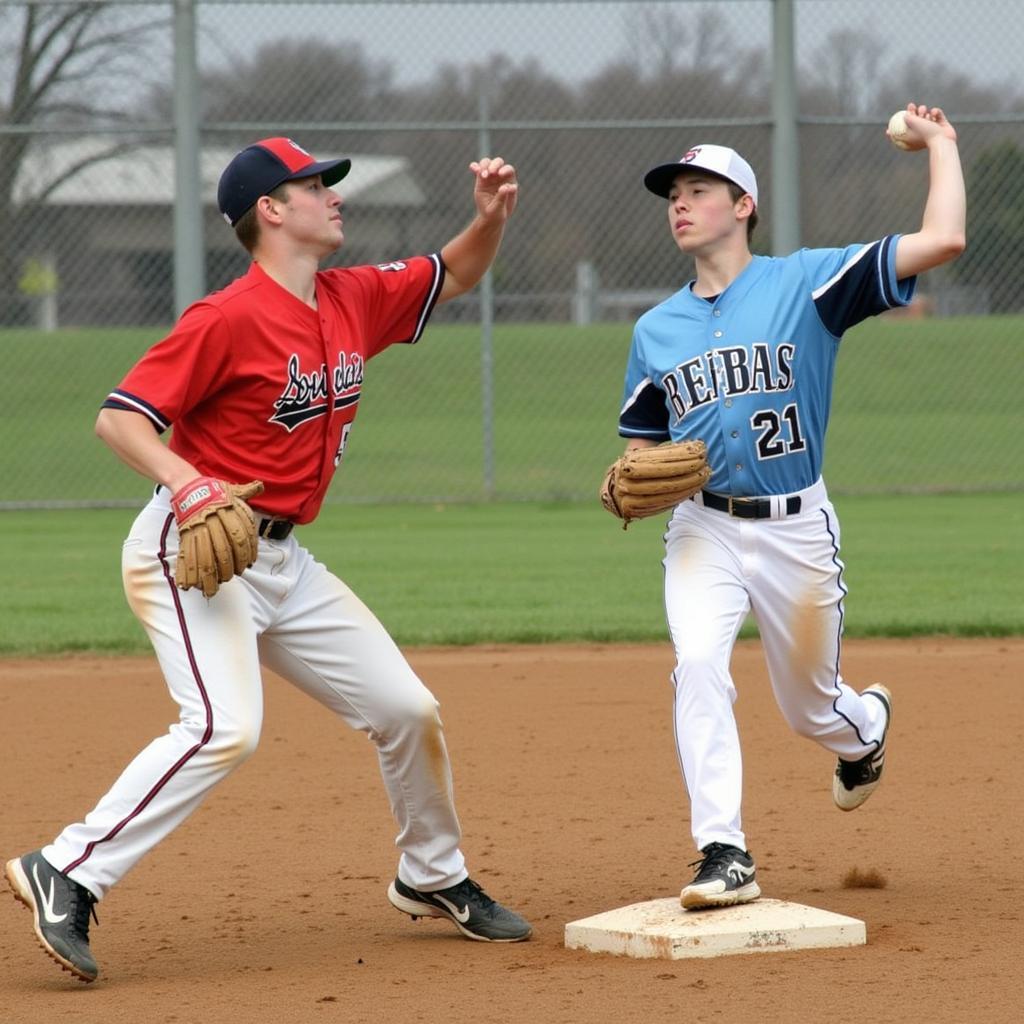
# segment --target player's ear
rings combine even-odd
[[[280,203],[273,196],[264,195],[259,198],[255,205],[256,210],[261,219],[267,220],[271,223],[277,224],[281,222]]]
[[[753,213],[755,208],[753,198],[749,193],[745,193],[735,202],[734,207],[737,215],[737,219],[748,219]]]

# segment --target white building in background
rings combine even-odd
[[[21,233],[26,258],[55,272],[57,294],[39,298],[39,326],[69,325],[162,323],[173,320],[173,221],[175,153],[170,145],[120,144],[109,136],[88,136],[34,147],[22,163],[12,191],[15,206],[26,212]],[[407,157],[345,153],[353,161],[350,173],[336,187],[346,202],[347,219],[344,263],[368,262],[411,255],[410,215],[425,208],[426,196],[412,173]],[[212,145],[201,150],[200,167],[207,285],[210,290],[221,287],[244,270],[249,260],[216,208],[216,193],[219,176],[238,148]]]

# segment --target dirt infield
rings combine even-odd
[[[867,922],[867,947],[683,961],[640,961],[565,950],[563,924],[607,909],[677,893],[695,856],[671,734],[668,646],[414,649],[408,657],[442,703],[470,869],[489,891],[534,921],[535,937],[526,944],[497,946],[463,941],[446,921],[411,921],[390,907],[383,893],[395,869],[394,831],[371,745],[279,679],[269,678],[261,749],[101,903],[91,937],[103,977],[88,988],[70,980],[34,945],[30,915],[3,892],[0,901],[0,1020],[5,1024],[246,1022],[522,1022],[528,1024],[707,1022],[856,1024],[1019,1021],[1024,1003],[1021,848],[1024,639],[848,642],[843,669],[854,686],[884,679],[895,693],[887,782],[863,809],[844,815],[830,803],[831,756],[788,732],[771,698],[758,645],[740,643],[734,662],[746,767],[745,825],[764,893],[858,917]],[[0,857],[37,847],[91,807],[126,761],[170,722],[174,710],[152,659],[0,661]],[[885,883],[883,887],[850,887],[854,872]]]

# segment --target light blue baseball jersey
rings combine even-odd
[[[703,439],[713,473],[707,489],[734,497],[785,494],[812,486],[821,474],[836,355],[843,332],[867,317],[911,302],[917,278],[895,279],[896,234],[872,243],[833,249],[802,250],[783,258],[756,256],[726,290],[713,301],[694,295],[690,284],[639,318],[636,324],[627,367],[619,430],[621,437],[666,440]]]

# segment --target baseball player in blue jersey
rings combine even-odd
[[[908,149],[928,149],[930,181],[920,230],[836,249],[801,250],[783,258],[751,255],[749,239],[757,218],[758,188],[753,169],[736,151],[719,145],[695,145],[678,161],[653,168],[644,179],[647,189],[666,200],[669,227],[677,246],[696,260],[696,278],[636,321],[618,426],[629,451],[668,442],[704,441],[711,475],[704,488],[675,507],[667,527],[664,567],[666,615],[676,654],[673,682],[675,738],[691,805],[691,833],[701,854],[695,876],[680,894],[684,909],[715,907],[751,901],[761,894],[741,823],[742,756],[732,706],[737,696],[729,668],[735,638],[748,611],[757,621],[775,697],[789,726],[838,756],[832,798],[843,811],[856,809],[880,783],[892,707],[890,691],[878,683],[858,692],[845,683],[839,666],[844,597],[839,525],[821,476],[834,366],[844,331],[866,318],[911,301],[918,274],[955,258],[965,246],[965,191],[954,129],[940,109],[908,104]]]

